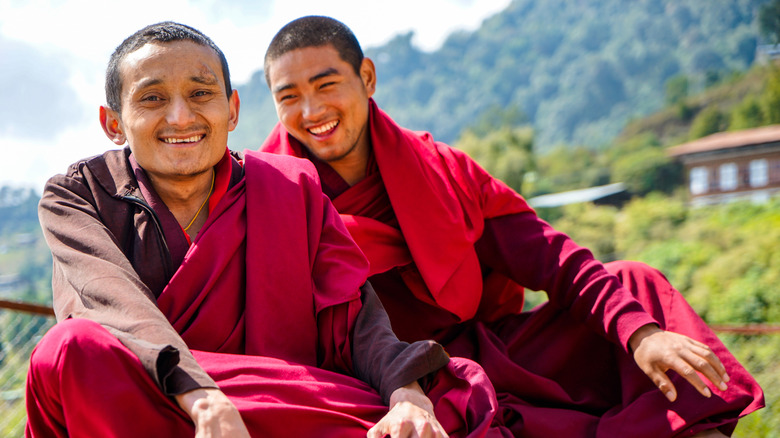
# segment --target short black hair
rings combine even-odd
[[[190,41],[200,45],[208,47],[215,51],[221,62],[223,76],[228,97],[232,94],[232,90],[228,65],[225,55],[213,41],[197,29],[186,25],[170,21],[166,21],[147,26],[125,39],[115,50],[111,56],[107,67],[105,87],[106,97],[108,107],[121,114],[121,103],[122,79],[119,71],[120,65],[127,55],[139,49],[145,45],[154,42],[165,43],[177,41]]]
[[[363,52],[357,39],[351,30],[342,22],[326,16],[305,16],[292,21],[279,30],[272,40],[266,52],[264,60],[264,72],[267,83],[270,88],[270,79],[269,66],[272,61],[293,50],[311,47],[319,47],[331,44],[337,51],[341,59],[352,66],[356,74],[360,75],[360,69],[364,56]]]

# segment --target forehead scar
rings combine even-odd
[[[206,85],[217,85],[219,82],[217,76],[209,67],[205,65],[201,65],[200,74],[189,77],[192,81]]]

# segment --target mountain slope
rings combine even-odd
[[[630,119],[650,113],[664,106],[664,83],[671,77],[682,74],[691,77],[693,85],[701,87],[730,70],[743,71],[752,63],[759,34],[755,21],[758,9],[767,0],[708,0],[705,8],[700,0],[546,0],[515,0],[503,11],[485,20],[477,31],[453,33],[439,50],[429,53],[420,51],[412,43],[413,34],[401,34],[383,46],[364,50],[377,64],[379,85],[375,98],[399,123],[412,128],[431,131],[440,141],[453,142],[463,130],[488,108],[516,106],[526,113],[537,131],[536,144],[542,150],[561,142],[599,146],[612,140]],[[242,121],[230,142],[234,148],[257,147],[275,122],[273,106],[262,74],[256,74],[248,84],[238,87],[242,97]]]

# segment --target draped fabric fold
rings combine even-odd
[[[368,275],[368,264],[319,186],[315,168],[294,158],[247,151],[244,162],[245,178],[225,193],[198,234],[180,266],[156,300],[159,309],[185,341],[195,361],[235,404],[253,436],[293,436],[360,437],[387,413],[386,403],[376,389],[355,377],[352,335],[370,305],[362,305],[361,289]],[[70,318],[55,325],[33,351],[27,385],[28,424],[25,436],[94,436],[117,437],[154,436],[193,436],[193,424],[173,400],[162,392],[137,355],[101,324],[85,318]],[[454,359],[442,368],[429,364],[439,348],[428,356],[421,353],[397,368],[403,372],[410,363],[430,375],[428,392],[437,417],[452,437],[508,436],[507,430],[492,425],[497,408],[496,395],[481,367],[466,359]],[[379,322],[362,330],[382,331]],[[105,292],[107,297],[124,292],[119,288]],[[179,354],[170,356],[173,368]],[[402,347],[409,345],[386,337]]]
[[[279,123],[259,150],[306,157],[314,161],[328,192],[354,238],[371,262],[370,280],[387,311],[399,339],[409,341],[432,338],[442,343],[451,355],[469,358],[481,364],[495,387],[501,409],[499,420],[517,436],[615,437],[683,437],[716,427],[730,434],[739,418],[765,405],[761,388],[659,271],[637,262],[614,262],[603,265],[588,251],[538,218],[522,197],[494,178],[463,153],[433,140],[429,134],[412,132],[397,125],[370,100],[369,128],[372,145],[364,180],[347,188],[333,168],[311,156]],[[677,400],[671,404],[637,366],[627,346],[629,337],[640,327],[654,323],[708,344],[723,362],[732,379],[726,392],[712,387],[713,396],[707,400],[677,374],[670,376],[679,392]],[[523,312],[523,287],[546,291],[550,301],[528,312]]]
[[[464,321],[474,317],[478,311],[483,284],[480,266],[473,246],[483,232],[483,217],[493,217],[532,210],[527,203],[504,184],[492,179],[477,181],[464,165],[462,157],[438,143],[428,133],[417,133],[400,128],[371,99],[369,121],[373,149],[381,176],[410,255],[415,262],[428,292],[436,303]],[[362,227],[367,221],[339,208],[343,219],[358,245],[365,251],[373,249],[383,262],[371,267],[371,273],[377,273],[390,264],[398,266],[407,260],[397,240],[388,240],[395,233],[372,222],[370,232]],[[302,145],[288,133],[281,124],[277,125],[259,150],[302,157],[306,154]],[[375,234],[382,236],[387,245],[372,240]],[[490,196],[477,197],[473,193],[486,193]],[[437,193],[448,193],[454,196],[438,196]],[[350,201],[334,199],[336,204]],[[367,255],[373,266],[375,258]]]
[[[269,356],[309,365],[317,365],[318,337],[317,313],[328,307],[351,302],[359,303],[360,288],[368,273],[365,258],[344,232],[342,240],[329,239],[324,243],[320,241],[321,233],[331,227],[344,227],[325,203],[315,177],[299,171],[300,167],[275,155],[248,152],[245,157],[246,179],[230,190],[212,213],[187,254],[180,268],[158,298],[158,306],[192,349],[208,351]],[[269,205],[287,205],[290,207],[269,212],[263,209]],[[284,179],[268,175],[274,172],[289,173]],[[315,264],[317,256],[325,265]],[[335,344],[345,344],[346,340],[336,340]],[[286,294],[274,293],[284,289]]]

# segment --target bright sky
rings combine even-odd
[[[240,84],[247,82],[252,73],[260,69],[266,47],[277,30],[291,20],[304,15],[329,15],[347,24],[355,33],[364,48],[381,45],[396,35],[414,30],[414,44],[425,50],[435,50],[454,30],[474,30],[487,18],[507,7],[511,0],[396,0],[392,2],[359,0],[318,2],[310,0],[281,1],[277,0],[248,0],[228,1],[206,0],[137,0],[133,1],[39,0],[0,0],[0,184],[29,185],[39,190],[52,174],[64,172],[69,164],[79,159],[105,151],[113,146],[100,129],[98,121],[98,106],[104,103],[103,78],[107,61],[114,48],[126,37],[145,25],[166,20],[174,20],[198,28],[214,40],[228,57],[233,83]]]

